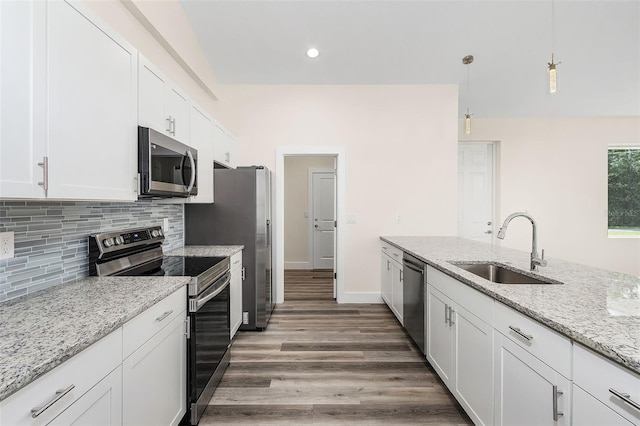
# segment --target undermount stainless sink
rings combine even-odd
[[[533,277],[524,272],[520,272],[501,265],[494,262],[477,263],[463,262],[448,262],[454,265],[489,281],[502,284],[563,284],[558,281]]]

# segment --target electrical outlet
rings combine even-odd
[[[164,234],[166,234],[168,232],[169,228],[169,220],[168,218],[164,218],[163,221],[162,229]]]
[[[5,232],[0,234],[0,259],[8,259],[14,257],[14,232]]]
[[[396,213],[395,217],[395,221],[397,224],[401,223],[401,215],[398,213]]]
[[[347,224],[357,224],[357,216],[353,214],[349,214],[351,215],[347,215],[346,220]]]

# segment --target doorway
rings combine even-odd
[[[495,200],[495,163],[496,147],[494,142],[460,142],[458,150],[458,236],[487,243],[493,243]]]
[[[275,255],[274,276],[276,303],[283,303],[285,299],[284,279],[286,270],[308,270],[321,273],[331,280],[331,295],[339,304],[344,297],[343,282],[343,236],[340,230],[341,208],[344,204],[344,180],[345,156],[343,148],[290,147],[292,148],[278,148],[276,154],[275,231],[274,251]],[[305,170],[302,178],[289,175],[296,165]],[[304,196],[297,195],[293,186],[304,187]],[[317,238],[312,234],[311,229],[318,234]],[[332,203],[325,201],[332,198]],[[296,175],[301,175],[299,170]],[[300,223],[304,224],[301,229]]]

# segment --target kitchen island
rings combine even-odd
[[[537,275],[559,281],[564,284],[517,285],[492,283],[454,265],[449,261],[468,262],[494,261],[525,271],[529,270],[529,252],[495,246],[455,237],[381,237],[382,240],[422,260],[431,266],[559,332],[567,337],[640,374],[640,278],[625,274],[551,258],[546,267],[541,268]]]

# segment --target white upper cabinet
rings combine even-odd
[[[189,98],[167,79],[154,65],[141,55],[139,57],[139,125],[152,128],[184,143],[189,143],[189,123],[190,103]]]
[[[214,147],[213,136],[214,128],[213,119],[201,108],[195,104],[191,104],[190,113],[190,130],[191,140],[189,145],[196,149],[198,154],[197,175],[198,194],[188,198],[186,202],[195,203],[214,203],[214,184],[213,163]]]
[[[218,163],[229,168],[236,168],[237,164],[237,143],[235,137],[224,128],[221,124],[216,121],[214,128],[214,160]]]
[[[36,198],[131,201],[136,199],[134,180],[136,176],[137,116],[137,51],[119,36],[109,30],[80,3],[60,1],[42,2],[2,2],[0,13],[2,21],[2,96],[0,154],[0,198]]]
[[[37,182],[43,179],[42,170],[37,164],[36,156],[45,157],[46,148],[43,137],[35,138],[33,122],[34,116],[34,68],[36,40],[35,28],[44,29],[44,13],[36,14],[34,3],[14,1],[10,2],[0,1],[0,198],[33,198],[44,197],[44,192]],[[44,12],[42,7],[38,12]]]
[[[47,3],[47,99],[48,159],[48,198],[135,200],[134,179],[136,175],[137,131],[136,123],[137,99],[137,51],[117,35],[106,30],[75,4],[58,1]]]

